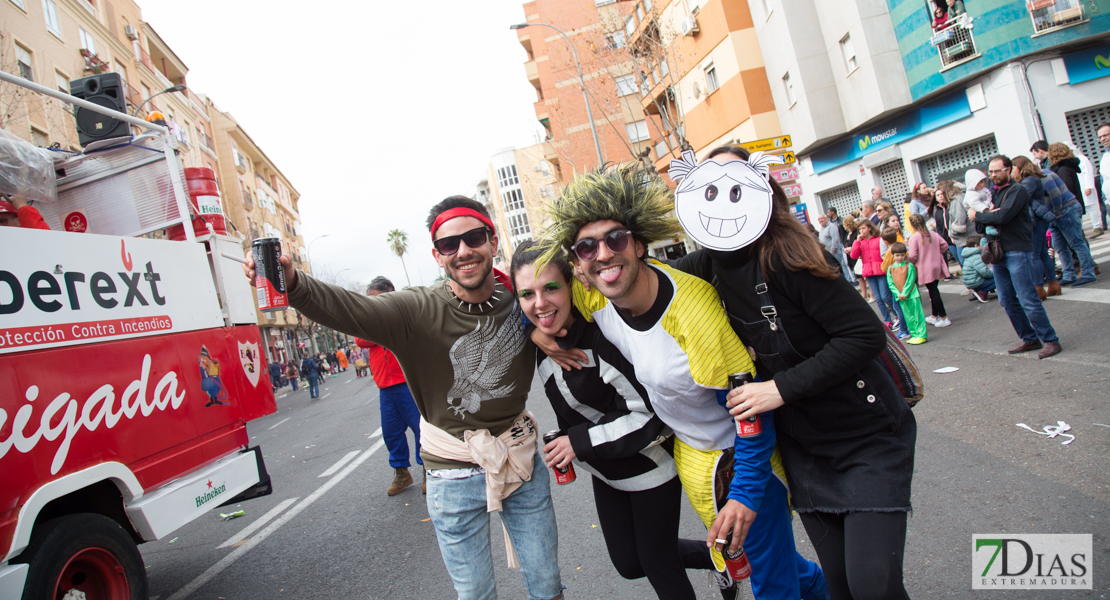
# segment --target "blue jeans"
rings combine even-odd
[[[289,377],[289,381],[291,386],[292,391],[297,391],[298,389],[298,377],[293,376],[295,377]]]
[[[974,289],[979,292],[985,294],[992,291],[995,291],[997,288],[994,278],[986,278],[980,286]]]
[[[1015,331],[1024,342],[1034,343],[1039,340],[1045,343],[1060,343],[1035,289],[1031,273],[1033,268],[1030,252],[1005,252],[1005,262],[991,265],[999,299]]]
[[[319,398],[319,377],[308,376],[308,383],[310,394],[310,398]]]
[[[1050,227],[1049,222],[1034,217],[1033,246],[1032,262],[1033,266],[1032,277],[1035,285],[1046,283],[1056,282],[1055,264],[1049,254],[1046,234]]]
[[[857,283],[857,279],[851,267],[847,263],[846,254],[842,251],[835,255],[834,255],[841,267],[844,276],[850,283],[855,284]]]
[[[382,388],[379,393],[383,439],[389,452],[389,462],[392,468],[410,468],[409,453],[406,431],[411,428],[414,435],[416,461],[423,466],[420,456],[420,415],[406,382]]]
[[[491,600],[497,598],[490,542],[490,520],[487,508],[485,474],[481,474],[459,479],[444,479],[428,476],[427,508],[434,527],[442,556],[460,600]],[[538,451],[533,462],[532,478],[503,500],[500,516],[508,532],[519,561],[530,600],[549,600],[560,595],[563,589],[558,562],[558,535],[555,515],[549,487],[549,473]]]
[[[882,317],[885,322],[892,322],[891,313],[887,307],[890,306],[893,313],[899,322],[899,332],[909,333],[908,327],[900,306],[894,299],[885,275],[867,276],[868,283],[875,298]]]
[[[1063,267],[1064,274],[1061,281],[1071,282],[1077,278],[1072,257],[1072,250],[1078,256],[1084,277],[1094,277],[1094,263],[1082,229],[1081,220],[1082,213],[1078,203],[1063,209],[1063,214],[1050,224],[1052,235],[1052,246]]]

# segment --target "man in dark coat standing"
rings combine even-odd
[[[993,184],[993,209],[982,213],[969,209],[968,219],[984,225],[993,225],[1000,230],[999,240],[1003,247],[1004,260],[992,265],[1000,301],[1015,330],[1023,342],[1007,352],[1014,354],[1040,349],[1038,357],[1042,359],[1058,354],[1062,347],[1037,294],[1032,276],[1032,239],[1033,225],[1029,204],[1029,194],[1022,185],[1014,185],[1010,178],[1012,161],[1004,155],[997,155],[990,160],[988,173]]]

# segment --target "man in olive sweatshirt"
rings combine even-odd
[[[535,366],[535,348],[524,334],[522,314],[507,277],[492,267],[499,241],[485,207],[467,197],[451,196],[433,207],[426,222],[434,244],[433,255],[449,279],[431,287],[413,287],[380,296],[365,296],[320,282],[292,268],[287,256],[282,256],[291,306],[322,325],[389,348],[400,363],[421,416],[422,457],[427,469],[427,504],[443,558],[460,600],[497,597],[490,547],[488,510],[496,503],[488,498],[487,471],[479,463],[445,459],[430,453],[426,429],[438,429],[463,442],[485,433],[510,438],[509,447],[535,437],[535,423],[523,413]],[[517,554],[530,598],[549,600],[562,597],[556,525],[546,469],[533,453],[532,465],[524,465],[521,485],[500,500],[502,522]],[[253,262],[248,262],[248,276],[253,277]],[[490,469],[491,480],[498,469]]]

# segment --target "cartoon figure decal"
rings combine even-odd
[[[238,342],[238,348],[240,363],[247,378],[250,382],[252,386],[257,386],[262,369],[260,352],[257,343],[252,342],[246,343],[242,342]]]
[[[747,161],[735,160],[722,164],[710,159],[698,166],[694,153],[688,150],[682,153],[682,158],[671,161],[668,173],[673,181],[681,181],[675,192],[675,212],[685,231],[701,245],[715,250],[728,251],[738,249],[750,244],[763,234],[770,220],[772,205],[772,190],[769,180],[769,165],[784,163],[781,156],[753,152]]]
[[[206,347],[202,346],[201,353],[197,360],[201,376],[201,389],[210,397],[205,406],[208,407],[227,404],[228,394],[219,377],[220,369],[219,361],[211,357]]]

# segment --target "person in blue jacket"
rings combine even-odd
[[[308,382],[310,394],[310,399],[315,399],[319,397],[319,389],[320,369],[316,361],[310,356],[303,358],[300,370],[302,375],[305,376]]]

